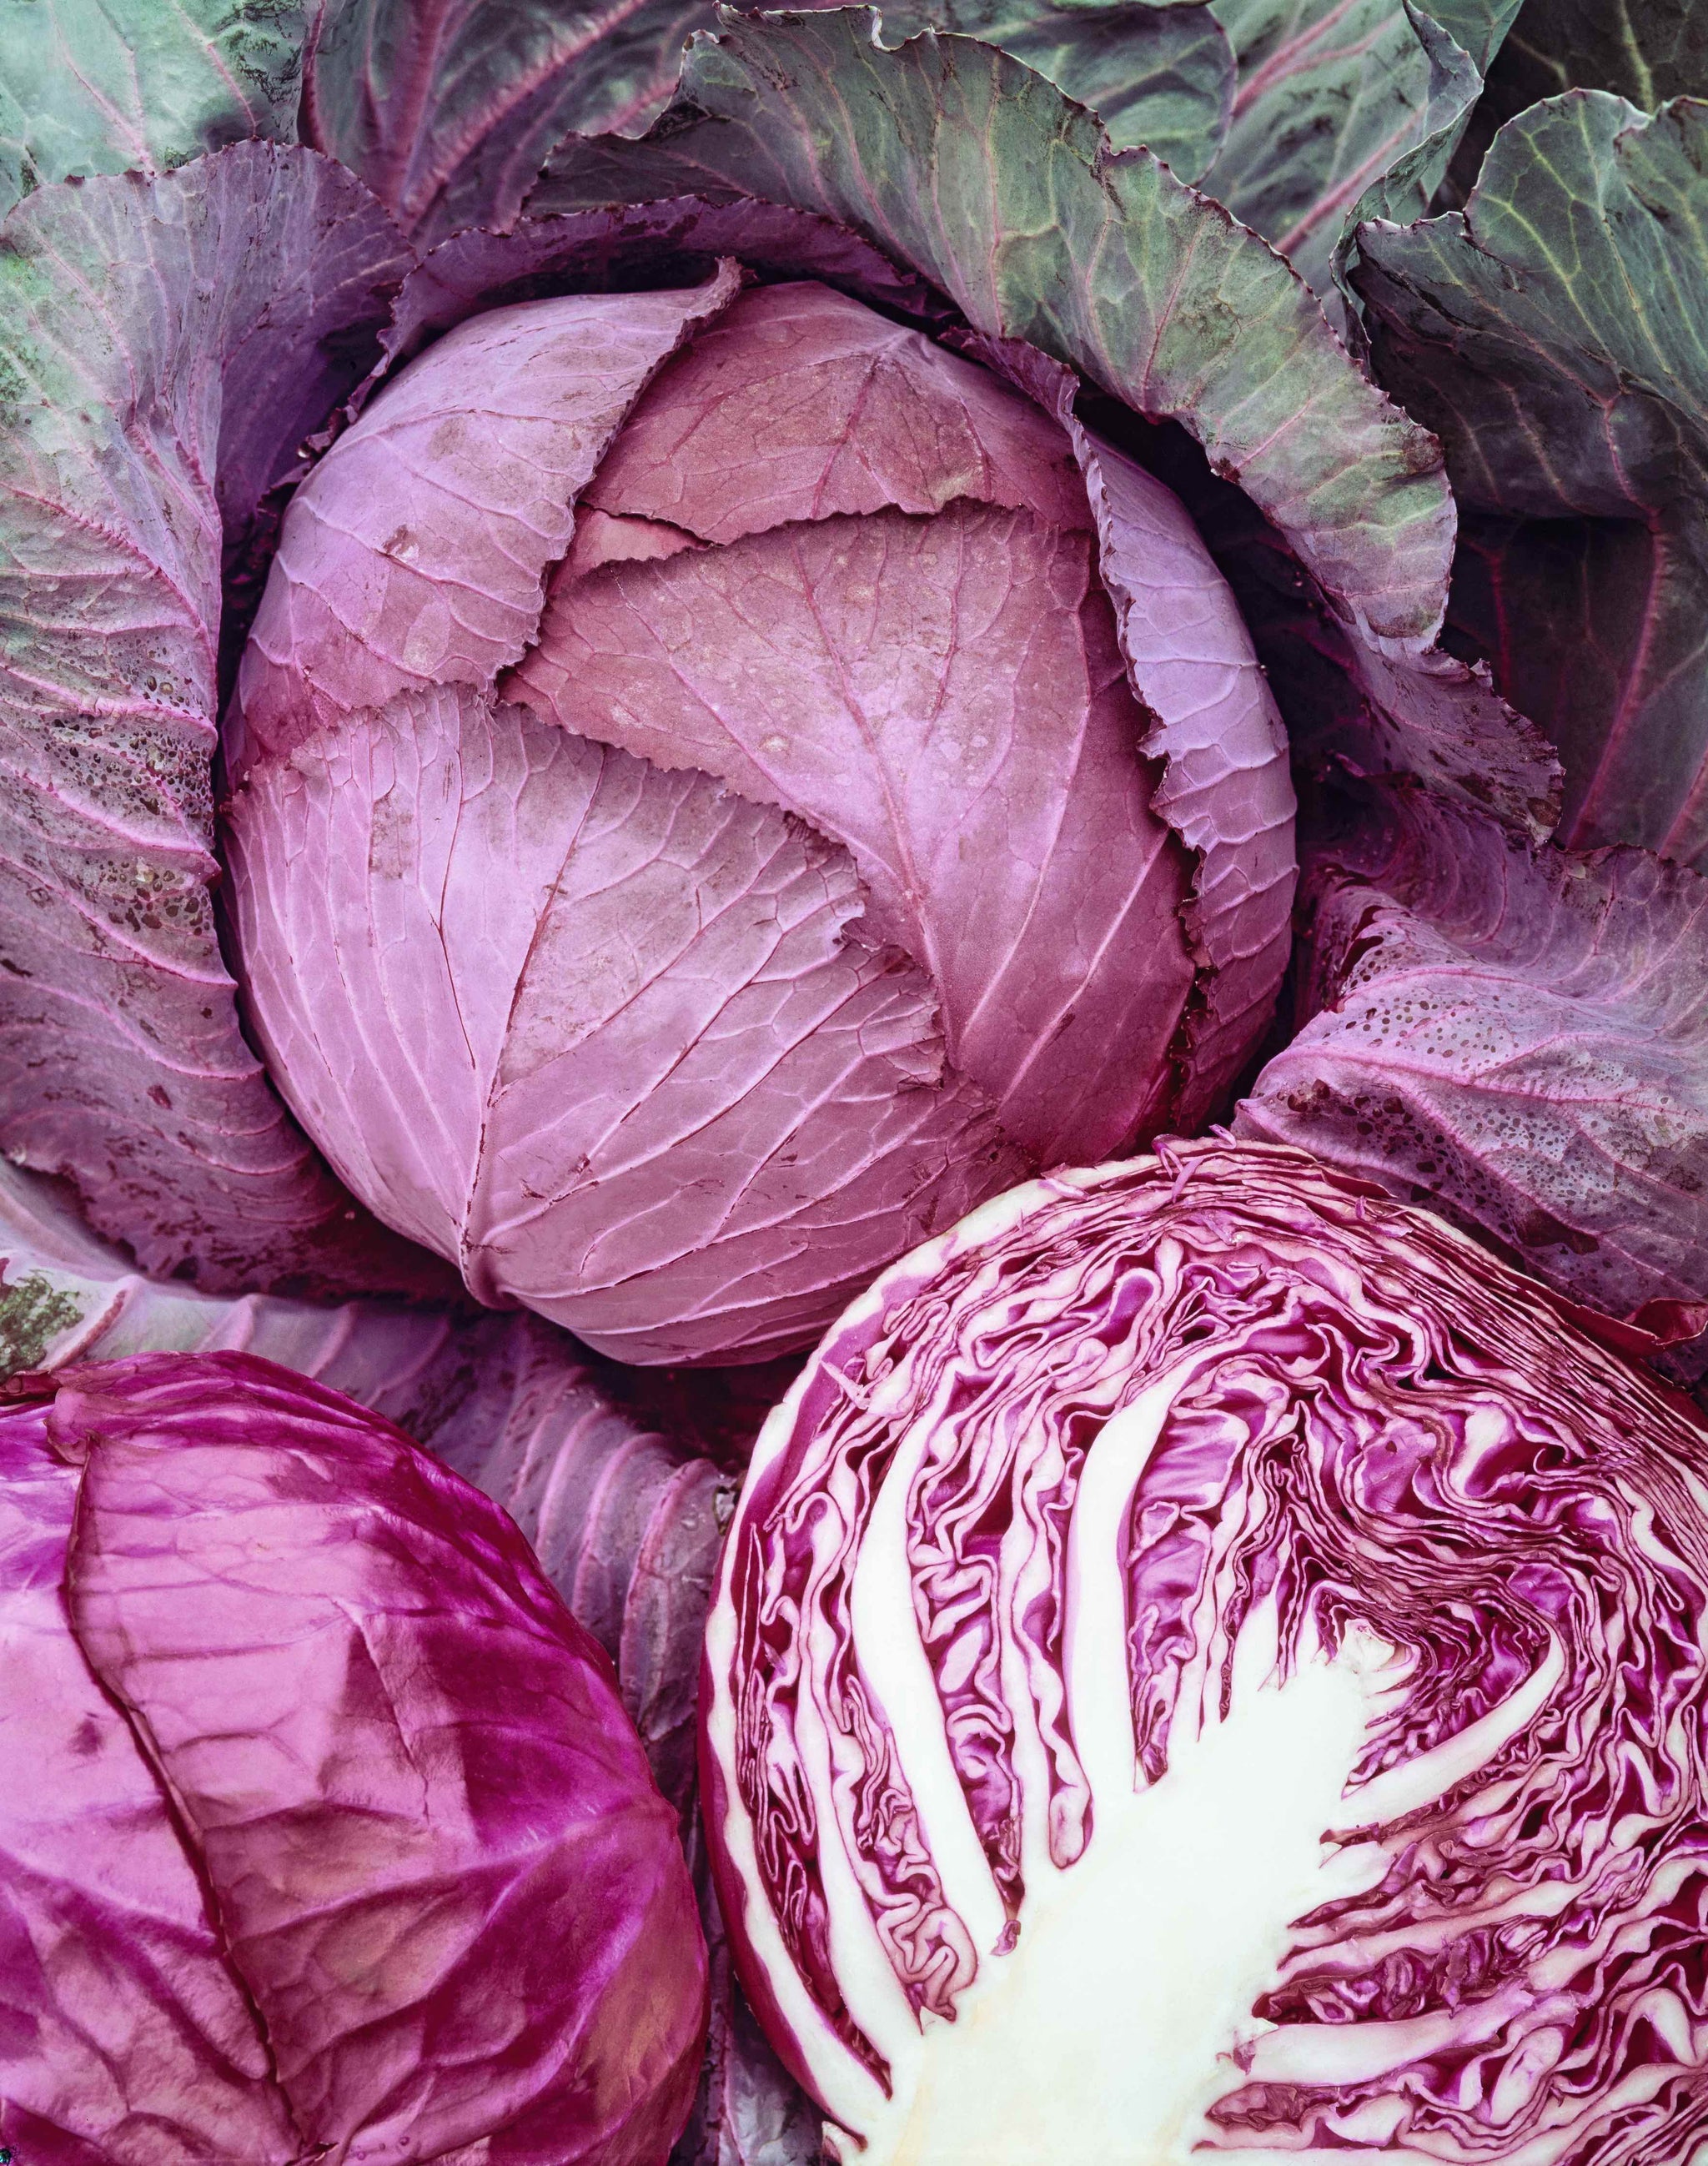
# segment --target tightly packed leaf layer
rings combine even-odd
[[[873,1269],[1033,1166],[1105,1152],[1218,1101],[1265,1023],[1282,964],[1293,873],[1284,739],[1237,609],[1170,493],[1074,420],[1066,373],[1026,348],[983,349],[1002,375],[815,281],[741,289],[728,263],[701,288],[528,301],[463,320],[370,402],[295,497],[241,672],[227,750],[240,783],[226,829],[234,923],[254,1026],[291,1104],[354,1191],[389,1223],[450,1258],[483,1300],[520,1300],[627,1360],[758,1358],[804,1343]]]

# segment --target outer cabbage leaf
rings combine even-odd
[[[457,0],[427,12],[402,0],[320,0],[304,95],[304,137],[356,171],[423,246],[470,226],[510,226],[553,146],[567,132],[637,131],[669,103],[690,34],[714,26],[717,13],[711,0],[619,0],[616,6],[565,9],[546,0]],[[1039,67],[1075,98],[1103,112],[1121,141],[1146,141],[1193,178],[1215,155],[1232,93],[1233,56],[1208,6],[1140,0],[945,0],[939,5],[902,7],[896,28],[905,34],[927,22],[981,37]]]
[[[94,0],[0,0],[0,215],[34,188],[72,176],[138,171],[154,175],[247,136],[293,141],[306,24],[302,0],[129,0],[116,8]]]
[[[198,1927],[131,2014],[147,2016],[160,1990],[193,1997],[204,2025],[224,1993],[241,2011],[251,2117],[264,2107],[283,2135],[253,2155],[439,2158],[477,2144],[494,2165],[662,2156],[686,2111],[703,2020],[704,1969],[672,1815],[653,1787],[603,1656],[542,1582],[513,1524],[399,1434],[342,1398],[249,1356],[153,1356],[71,1372],[45,1414],[32,1407],[3,1421],[74,1492],[55,1560],[16,1547],[7,1610],[46,1573],[87,1680],[123,1717],[128,1762],[154,1789],[152,1815],[138,1801],[139,1835],[177,1850]],[[108,2140],[106,2122],[140,2144],[152,2084],[174,2105],[172,2070],[115,2031],[103,2068],[86,2074],[75,2050],[24,2053],[20,2079],[33,2096],[57,2084],[45,2120],[77,2158]],[[84,1868],[104,1857],[101,1904],[78,1920],[77,1943],[98,1960],[103,1939],[129,1944],[125,1914],[148,1889],[146,1841],[103,1846],[98,1818],[82,1826]],[[19,1673],[8,1663],[8,1713],[18,1720]]]
[[[1064,0],[1055,6],[1021,0],[894,0],[880,12],[884,43],[892,46],[928,28],[970,36],[1014,55],[1097,115],[1118,146],[1145,145],[1184,180],[1196,182],[1215,156],[1227,130],[1235,90],[1235,56],[1227,35],[1211,6],[1159,4],[1159,0]],[[708,10],[706,28],[714,27],[716,11]]]
[[[511,221],[553,143],[571,128],[599,130],[644,124],[669,94],[685,39],[706,19],[706,0],[618,0],[616,5],[564,8],[550,0],[455,0],[427,11],[405,0],[319,0],[303,98],[303,136],[359,174],[421,245],[468,227]]]
[[[456,1464],[460,1450],[492,1447],[555,1390],[577,1391],[590,1381],[589,1358],[571,1339],[530,1318],[473,1313],[441,1307],[362,1300],[331,1306],[262,1294],[224,1298],[139,1275],[127,1257],[93,1236],[58,1186],[0,1161],[0,1378],[151,1352],[246,1352],[296,1371],[369,1407]],[[679,1426],[692,1430],[685,1397],[674,1410]]]
[[[1342,837],[1314,854],[1303,911],[1305,944],[1297,978],[1300,1033],[1264,1070],[1235,1117],[1238,1134],[1297,1144],[1410,1201],[1428,1203],[1563,1293],[1666,1344],[1708,1328],[1708,881],[1631,848],[1591,855],[1528,849],[1491,823],[1415,792],[1379,800]]]
[[[1216,0],[1216,13],[1234,41],[1239,72],[1228,140],[1200,184],[1275,246],[1335,312],[1341,244],[1359,217],[1421,215],[1445,172],[1494,55],[1519,9],[1520,0],[1441,0],[1426,9],[1383,0]]]
[[[986,335],[1025,340],[1150,417],[1177,417],[1266,513],[1363,633],[1403,655],[1428,647],[1440,620],[1454,521],[1435,445],[1358,373],[1309,298],[1268,250],[1142,151],[1114,155],[1100,125],[1018,61],[967,40],[924,34],[891,53],[877,42],[870,13],[849,10],[770,18],[732,18],[689,51],[675,106],[640,141],[580,138],[560,145],[528,206],[531,215],[583,210],[613,202],[732,191],[836,218],[931,278]]]
[[[368,361],[407,259],[384,213],[348,175],[310,152],[244,144],[156,182],[105,178],[38,192],[8,220],[0,261],[0,611],[6,628],[0,658],[0,937],[8,966],[0,985],[0,1142],[14,1159],[72,1178],[100,1229],[128,1243],[148,1271],[191,1272],[202,1283],[432,1284],[435,1269],[353,1210],[285,1114],[242,1036],[214,927],[211,766],[215,747],[222,573],[246,563],[263,493],[291,473],[298,446]]]
[[[1699,96],[1708,90],[1708,24],[1690,0],[1527,0],[1489,71],[1484,91],[1454,162],[1445,193],[1453,208],[1462,207],[1498,127],[1540,101],[1576,87],[1608,91],[1650,111],[1677,96]]]
[[[1304,576],[1283,538],[1239,489],[1214,475],[1182,431],[1151,431],[1133,446],[1183,501],[1229,587],[1286,723],[1295,771],[1309,777],[1350,769],[1363,775],[1406,774],[1423,779],[1433,791],[1470,809],[1487,811],[1533,842],[1548,837],[1558,816],[1562,777],[1557,756],[1541,732],[1499,695],[1486,662],[1471,662],[1440,648],[1409,662],[1394,662],[1353,637],[1317,584]],[[1094,409],[1098,425],[1124,436],[1121,418],[1103,400]]]
[[[1433,643],[1443,615],[1456,517],[1431,440],[1371,388],[1298,282],[1261,243],[1141,151],[1116,154],[1097,123],[1009,56],[930,33],[888,53],[849,11],[770,21],[733,18],[690,51],[676,103],[641,141],[572,139],[560,145],[528,208],[544,215],[678,196],[743,194],[832,217],[932,278],[983,336],[1028,341],[1147,418],[1175,420],[1201,444],[1215,473],[1238,483],[1288,553],[1288,580],[1324,617],[1339,654],[1331,700],[1367,715],[1384,753],[1374,763],[1436,773],[1443,742],[1460,769],[1491,774],[1487,793],[1506,818],[1547,827],[1551,758],[1536,733]]]
[[[1707,108],[1683,100],[1652,119],[1603,92],[1575,92],[1535,108],[1500,131],[1466,210],[1402,229],[1378,223],[1362,228],[1356,285],[1367,309],[1381,378],[1442,436],[1467,526],[1454,610],[1463,630],[1489,653],[1499,688],[1546,727],[1561,750],[1568,778],[1561,840],[1580,845],[1631,842],[1699,867],[1708,864],[1708,575],[1705,575],[1708,375],[1700,330],[1708,303]]]
[[[731,1529],[707,1637],[706,1820],[725,1912],[754,2006],[828,2111],[833,2155],[871,2162],[1141,2162],[1365,2156],[1678,2166],[1708,2135],[1695,2041],[1705,1927],[1700,1747],[1708,1698],[1708,1435],[1679,1401],[1563,1320],[1551,1297],[1444,1225],[1287,1149],[1208,1142],[1019,1189],[884,1274],[828,1334],[761,1437]]]

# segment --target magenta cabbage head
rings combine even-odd
[[[1387,2158],[1457,2166],[1681,2166],[1708,2135],[1701,2044],[1708,1967],[1708,1440],[1686,1408],[1563,1319],[1547,1296],[1442,1224],[1287,1149],[1206,1141],[1099,1171],[1049,1176],[991,1202],[884,1274],[831,1330],[762,1435],[731,1530],[707,1637],[703,1791],[719,1889],[746,1985],[776,2045],[828,2113],[834,2154],[870,2166],[1187,2166],[1187,2160]]]
[[[352,1190],[389,1224],[450,1259],[483,1301],[527,1305],[628,1360],[755,1360],[807,1343],[875,1269],[1027,1173],[1203,1119],[1263,1028],[1285,956],[1294,856],[1284,735],[1235,604],[1181,505],[1159,482],[1076,420],[1070,372],[1023,346],[954,351],[814,279],[749,288],[727,261],[704,286],[505,304],[457,324],[379,391],[293,498],[242,668],[228,737],[230,895],[248,1010],[274,1080]]]
[[[163,2166],[167,2160],[362,2166],[661,2166],[690,2104],[705,2020],[705,1955],[674,1814],[655,1790],[606,1657],[546,1583],[515,1525],[477,1492],[353,1402],[254,1356],[154,1355],[74,1371],[0,1418],[0,2140],[27,2166]]]

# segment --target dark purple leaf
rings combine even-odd
[[[543,1582],[513,1525],[457,1478],[352,1403],[251,1356],[157,1355],[69,1373],[51,1403],[0,1417],[8,1461],[5,1624],[35,1666],[3,1665],[11,1755],[3,1813],[50,1959],[47,2025],[10,2055],[0,2136],[65,2132],[45,2158],[158,2160],[161,2129],[186,2116],[184,2157],[441,2158],[474,2147],[494,2166],[660,2160],[686,2115],[704,2020],[704,1965],[672,1814],[653,1787],[605,1657]]]

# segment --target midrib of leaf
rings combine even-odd
[[[1375,176],[1386,170],[1408,137],[1417,135],[1423,117],[1421,110],[1413,113],[1386,138],[1378,143],[1355,170],[1315,201],[1293,227],[1273,242],[1279,253],[1290,258],[1301,244],[1357,198]]]
[[[1629,59],[1633,79],[1639,93],[1635,102],[1651,110],[1658,104],[1653,75],[1637,37],[1631,19],[1628,0],[1617,0],[1620,24],[1619,41]]]
[[[173,13],[184,26],[191,39],[198,44],[211,71],[216,74],[249,119],[252,128],[257,124],[258,116],[246,93],[225,64],[215,40],[202,31],[182,0],[172,0]],[[131,52],[132,75],[135,80],[135,55]],[[138,108],[140,112],[141,101],[139,85]]]
[[[420,0],[412,18],[429,26],[417,46],[411,39],[411,64],[403,71],[407,94],[404,103],[405,120],[397,140],[400,147],[377,161],[378,170],[368,182],[384,202],[403,210],[408,207],[406,182],[426,133],[426,117],[432,104],[439,53],[446,35],[446,26],[455,9],[457,0]],[[368,24],[367,65],[363,71],[362,93],[364,101],[371,101],[373,41],[377,16],[370,14]],[[392,102],[383,110],[389,114]]]
[[[427,177],[425,187],[406,207],[411,217],[420,215],[472,150],[496,133],[510,114],[555,76],[561,75],[613,31],[644,10],[648,0],[617,0],[602,14],[590,17],[567,44],[554,46],[532,69],[515,77],[494,107],[484,109],[479,118],[467,125],[460,135],[451,139]]]
[[[1313,50],[1322,39],[1361,4],[1362,0],[1339,0],[1339,4],[1309,28],[1281,45],[1236,91],[1232,117],[1235,121],[1275,85],[1321,65],[1325,59],[1335,57]]]

